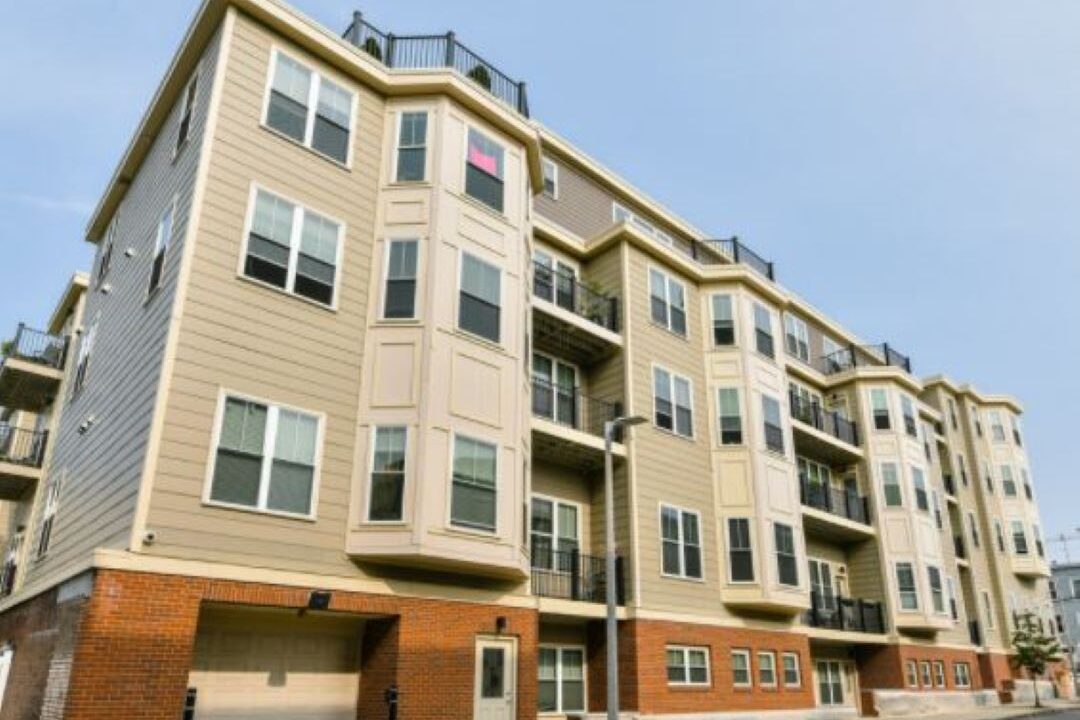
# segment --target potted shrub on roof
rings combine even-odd
[[[490,73],[484,65],[476,65],[467,73],[467,77],[483,87],[490,92],[492,82]]]
[[[381,62],[383,58],[381,47],[375,37],[369,36],[364,41],[362,48],[368,54]]]

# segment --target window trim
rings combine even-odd
[[[921,686],[925,688],[933,688],[933,682],[932,671],[930,661],[923,660],[919,662],[919,666]]]
[[[746,446],[746,431],[745,427],[746,409],[743,403],[744,393],[740,392],[740,386],[722,386],[715,389],[716,406],[717,440],[718,447],[722,448],[729,447],[737,448]],[[737,417],[739,424],[739,432],[740,438],[739,442],[724,442],[724,431],[723,422],[725,418]],[[722,393],[728,391],[735,393],[735,398],[738,414],[737,416],[723,415],[723,404],[721,400]]]
[[[773,689],[778,688],[780,684],[780,680],[777,669],[777,657],[775,651],[769,650],[760,650],[756,652],[757,659],[758,681],[758,686],[764,688]],[[765,664],[761,661],[766,657],[770,659],[771,665],[772,681],[768,682],[763,679],[762,675],[765,670]]]
[[[751,650],[742,648],[733,648],[731,651],[732,661],[731,665],[732,669],[732,687],[740,689],[746,689],[753,688],[754,684],[754,674]],[[735,673],[734,658],[736,655],[744,657],[746,661],[747,682],[742,682],[736,681]]]
[[[682,667],[685,671],[685,681],[673,681],[667,678],[667,685],[673,687],[710,687],[712,683],[711,658],[711,646],[705,645],[700,646],[673,644],[665,644],[664,650],[665,656],[665,678],[668,670],[667,657],[669,652],[680,652],[682,659]],[[705,661],[706,680],[702,682],[691,680],[689,657],[691,651],[703,653]]]
[[[505,310],[504,303],[504,268],[483,256],[462,247],[458,249],[457,283],[454,304],[454,332],[488,346],[501,348],[505,347],[503,342]],[[499,277],[498,330],[498,340],[493,340],[478,334],[461,326],[461,298],[463,291],[463,284],[466,255],[479,262],[496,269]],[[531,363],[531,352],[528,359]]]
[[[556,651],[556,676],[554,680],[556,688],[556,710],[548,711],[537,711],[539,716],[561,716],[578,713],[588,713],[589,698],[588,689],[588,655],[585,645],[569,643],[538,643],[537,662],[537,688],[539,688],[539,650],[544,649]],[[582,693],[583,707],[579,710],[568,710],[564,707],[563,698],[563,682],[562,659],[563,651],[580,651],[582,659]],[[538,691],[537,701],[539,705],[539,692]]]
[[[496,217],[506,220],[509,216],[507,209],[507,201],[506,160],[508,153],[507,145],[499,139],[497,135],[475,122],[465,122],[462,126],[462,151],[460,167],[460,196],[471,205],[482,208]],[[474,130],[489,141],[501,148],[503,161],[503,178],[497,178],[489,173],[489,177],[498,179],[503,185],[502,210],[496,208],[466,192],[469,161],[469,133]],[[482,172],[486,171],[476,168]]]
[[[899,561],[893,563],[893,577],[896,584],[897,596],[898,602],[897,607],[897,611],[901,613],[918,613],[922,612],[918,578],[915,563],[909,560]],[[910,590],[904,590],[901,585],[899,569],[905,565],[911,574],[912,586]],[[904,599],[905,594],[913,595],[915,602],[914,607],[904,607]]]
[[[870,421],[869,426],[873,432],[893,432],[893,421],[892,423],[893,410],[890,400],[890,394],[887,388],[881,387],[872,387],[867,390],[868,394],[870,415]],[[885,410],[886,427],[878,427],[877,417],[879,408]],[[881,408],[875,407],[875,397],[879,394],[883,398],[884,402]]]
[[[341,279],[347,231],[344,221],[305,204],[287,195],[275,191],[256,181],[251,181],[247,208],[236,271],[237,278],[241,280],[330,312],[337,312],[341,293]],[[294,206],[294,214],[290,231],[289,264],[287,268],[286,287],[280,287],[274,284],[246,274],[245,265],[254,222],[256,202],[260,191]],[[294,240],[300,242],[305,214],[309,211],[328,221],[336,224],[338,228],[334,282],[332,302],[328,304],[297,293],[289,288],[289,277],[295,280],[296,268],[300,250],[299,244],[293,245]]]
[[[68,470],[66,467],[51,478],[46,487],[40,514],[37,518],[33,552],[33,558],[35,562],[43,560],[47,558],[55,536],[55,528],[62,492],[68,480]],[[44,533],[48,522],[48,535]],[[25,585],[25,570],[23,576]]]
[[[391,163],[390,186],[415,186],[430,183],[429,170],[429,164],[431,141],[431,118],[434,112],[427,106],[400,106],[395,109],[393,148]],[[407,146],[407,149],[415,149],[421,146],[424,150],[424,160],[423,177],[419,180],[402,180],[398,178],[401,146],[401,130],[405,114],[421,114],[426,114],[424,144],[420,146]]]
[[[757,357],[766,359],[771,362],[776,362],[777,349],[776,348],[776,335],[773,311],[766,305],[762,302],[757,300],[751,300],[754,332],[754,352]],[[764,334],[769,337],[771,346],[771,354],[764,353],[760,347],[760,334]],[[759,308],[768,319],[768,332],[761,328],[758,323],[759,315]]]
[[[940,660],[935,660],[932,664],[934,680],[934,686],[937,688],[946,688],[947,686],[945,668],[944,662]]]
[[[783,405],[779,399],[763,391],[759,391],[761,412],[762,450],[772,456],[788,458],[788,447],[784,418]],[[771,401],[777,405],[779,425],[776,426],[780,433],[781,448],[774,448],[769,445],[767,429],[769,425],[766,409],[766,401]]]
[[[583,555],[585,554],[583,547],[585,543],[583,521],[585,516],[583,503],[541,492],[531,492],[528,499],[528,506],[529,510],[527,527],[528,533],[528,545],[531,553],[533,535],[535,532],[532,526],[532,511],[533,501],[538,500],[550,503],[552,507],[552,531],[550,535],[552,541],[551,552],[561,552],[558,547],[558,540],[562,537],[559,533],[558,510],[560,505],[575,508],[575,539],[577,544],[578,552]],[[548,568],[538,567],[530,563],[530,571],[537,570],[554,573],[565,573],[566,571],[559,570],[553,554],[552,567]]]
[[[971,687],[971,676],[970,665],[966,662],[958,661],[953,663],[954,686],[959,689],[966,689]],[[961,682],[961,673],[958,671],[962,668],[964,671],[964,680]]]
[[[153,233],[154,239],[150,254],[150,265],[147,276],[144,294],[144,305],[148,304],[159,294],[164,285],[170,249],[175,245],[177,238],[176,228],[177,224],[177,213],[179,194],[173,194],[166,207],[157,215]],[[169,237],[162,243],[161,232],[161,224],[167,212],[170,216]],[[161,272],[156,285],[151,286],[150,281],[153,276],[154,268],[159,251],[161,255]],[[160,244],[164,244],[164,248],[159,249]]]
[[[445,516],[445,527],[448,532],[460,533],[485,538],[498,538],[500,534],[500,519],[499,506],[500,492],[499,483],[501,467],[500,452],[500,445],[497,439],[464,433],[454,429],[450,434],[447,486]],[[489,529],[454,523],[453,518],[453,504],[454,462],[458,437],[472,441],[489,445],[494,448],[494,485],[495,495],[493,528]]]
[[[201,502],[203,506],[269,516],[313,522],[318,519],[318,505],[321,485],[325,436],[326,416],[324,412],[311,410],[273,401],[247,393],[232,390],[220,385],[214,419],[214,423]],[[266,406],[268,411],[267,425],[264,429],[264,449],[268,443],[267,438],[271,425],[269,418],[271,409],[276,408],[279,413],[283,409],[316,418],[316,430],[310,510],[309,514],[302,514],[256,506],[251,506],[212,499],[211,496],[226,404],[229,398]],[[263,490],[263,475],[261,469],[259,489],[259,501],[264,502],[269,489]],[[273,456],[263,455],[264,465],[268,457],[272,460]]]
[[[71,390],[68,398],[73,400],[80,396],[87,385],[87,376],[97,340],[98,328],[100,323],[101,313],[99,309],[95,314],[92,322],[83,328],[79,338],[71,380]]]
[[[423,239],[419,237],[391,237],[387,236],[384,243],[383,258],[378,321],[383,323],[396,324],[417,323],[420,319],[419,311],[421,250]],[[409,317],[387,317],[386,313],[388,297],[390,262],[393,243],[407,243],[408,241],[416,244],[416,265],[413,278],[414,287],[413,292],[413,314]]]
[[[930,514],[929,485],[927,481],[927,474],[926,469],[915,463],[909,463],[908,467],[913,494],[915,498],[915,509],[919,512]],[[916,482],[917,478],[921,479],[921,484]]]
[[[789,311],[784,311],[783,316],[784,342],[785,355],[806,364],[810,363],[810,337],[809,326],[803,318]],[[794,349],[789,346],[789,339],[794,339],[795,343]],[[801,353],[804,347],[806,351],[805,358]]]
[[[739,347],[738,327],[740,323],[737,320],[737,295],[732,292],[709,292],[710,344],[711,349],[723,348],[727,349]],[[717,344],[715,333],[718,320],[716,312],[716,300],[721,297],[727,297],[729,306],[732,335],[732,342],[728,344]]]
[[[358,92],[349,80],[335,72],[328,72],[322,65],[317,69],[315,63],[299,59],[297,55],[285,50],[277,42],[271,42],[270,52],[259,123],[261,128],[295,145],[305,149],[345,170],[352,171],[357,124]],[[304,139],[298,140],[271,126],[268,121],[273,81],[280,55],[284,56],[311,72],[312,80],[308,93],[308,103]],[[348,144],[345,162],[340,161],[313,147],[312,143],[318,99],[323,77],[351,94]]]
[[[398,424],[394,423],[382,424],[372,422],[369,434],[369,456],[367,464],[367,469],[365,501],[364,524],[399,526],[407,523],[406,517],[408,513],[409,477],[411,466],[409,447],[410,438],[409,425],[405,423]],[[382,428],[391,429],[402,429],[405,433],[402,476],[402,515],[400,519],[392,520],[377,520],[371,518],[374,468],[378,430]]]
[[[783,681],[784,688],[802,688],[802,683],[801,658],[798,652],[789,651],[781,652],[781,671],[780,676]],[[788,659],[794,659],[795,682],[788,683],[786,661]]]
[[[683,280],[677,278],[669,271],[654,263],[649,263],[646,268],[646,285],[649,301],[648,317],[651,324],[662,329],[675,336],[684,340],[690,340],[690,302],[686,284]],[[662,324],[653,317],[651,303],[654,296],[652,290],[652,276],[654,272],[664,277],[664,293],[663,298],[666,322]],[[673,305],[671,299],[672,295],[671,288],[672,284],[680,286],[682,292],[683,304],[681,308],[684,318],[685,332],[680,333],[673,326],[671,309]]]
[[[704,531],[700,512],[661,501],[658,505],[658,538],[660,550],[659,557],[660,576],[664,578],[704,583],[706,579],[706,575]],[[678,527],[679,533],[677,541],[679,552],[679,573],[665,572],[663,558],[663,548],[666,541],[663,532],[663,515],[665,508],[677,512],[679,521]],[[685,551],[688,546],[685,540],[685,534],[683,524],[683,517],[688,514],[695,516],[697,522],[698,536],[698,542],[696,546],[699,554],[700,576],[693,576],[686,574],[686,568]]]
[[[754,585],[758,583],[755,558],[753,526],[752,518],[745,516],[739,517],[733,516],[725,518],[724,526],[725,546],[727,557],[727,582],[732,585]],[[737,580],[733,578],[734,563],[732,561],[732,552],[741,552],[748,553],[750,557],[750,567],[752,577],[748,580]],[[732,522],[746,522],[748,542],[750,547],[735,549],[732,543]]]
[[[691,379],[653,361],[651,367],[652,425],[654,429],[682,439],[692,441],[696,440],[695,431],[695,424],[696,410],[694,400],[694,385]],[[668,388],[671,398],[672,409],[671,413],[672,421],[672,428],[668,429],[660,426],[656,422],[657,413],[656,374],[658,370],[668,375]],[[690,410],[690,421],[689,434],[683,434],[678,431],[677,413],[678,407],[675,390],[676,380],[685,381],[689,390]]]
[[[944,574],[941,568],[935,565],[926,565],[927,577],[927,581],[931,599],[930,610],[936,615],[949,615],[949,609],[946,596]],[[933,580],[936,573],[937,579],[936,589]],[[941,609],[938,609],[938,604],[940,600]]]
[[[541,160],[543,184],[541,191],[543,196],[555,201],[559,200],[559,165],[547,156],[542,156]],[[551,176],[552,180],[553,189],[550,195],[547,191],[547,176],[545,171],[549,166],[553,171]]]
[[[919,688],[919,676],[918,665],[915,660],[907,660],[905,663],[905,683],[908,688]]]
[[[800,580],[801,574],[798,570],[799,564],[799,550],[794,525],[772,521],[771,523],[773,530],[773,551],[776,570],[776,584],[781,587],[786,588],[799,588],[803,587]],[[785,527],[790,532],[792,548],[791,555],[795,570],[795,583],[786,583],[781,579],[780,564],[781,554],[778,541],[777,530],[781,527]]]
[[[880,479],[882,491],[882,499],[883,507],[887,510],[895,508],[900,509],[905,507],[905,495],[900,465],[896,460],[886,460],[878,463],[878,471],[880,474]],[[896,488],[900,496],[898,504],[891,504],[888,500],[887,492],[886,488],[890,485]],[[887,482],[886,466],[892,467],[894,471],[895,484]]]

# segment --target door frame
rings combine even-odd
[[[473,718],[478,719],[481,697],[482,649],[486,646],[496,645],[508,649],[509,659],[505,669],[508,674],[510,692],[509,713],[508,717],[512,719],[517,717],[517,707],[519,682],[518,671],[518,640],[515,636],[495,635],[476,635],[475,639],[473,689]]]

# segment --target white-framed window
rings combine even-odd
[[[994,522],[995,536],[999,552],[1006,553],[1007,549],[1004,532],[1000,520],[995,519]]]
[[[733,297],[729,294],[716,293],[711,296],[711,308],[713,332],[713,344],[717,347],[735,346],[736,338]]]
[[[1023,447],[1022,435],[1019,418],[1014,415],[1010,415],[1010,420],[1013,438],[1015,445],[1019,447]]]
[[[416,296],[419,241],[415,239],[390,239],[387,244],[385,280],[382,318],[387,319],[414,319],[416,315]]]
[[[534,495],[531,500],[530,539],[530,548],[533,568],[537,569],[562,572],[569,572],[573,566],[573,554],[579,551],[581,531],[580,526],[581,507],[577,504],[542,495]]]
[[[106,232],[102,246],[96,275],[95,284],[97,287],[101,287],[110,269],[112,256],[118,231],[119,216],[119,212],[116,212],[111,220]]]
[[[984,463],[985,481],[988,493],[994,494],[994,482],[991,465],[988,461]]]
[[[886,507],[903,507],[903,497],[902,486],[900,481],[898,465],[894,462],[882,462],[880,466],[884,499]]]
[[[666,246],[673,246],[673,239],[668,233],[658,228],[653,224],[624,206],[617,202],[613,202],[612,209],[612,220],[617,223],[625,222],[647,235],[655,239]]]
[[[906,434],[914,438],[918,439],[918,426],[915,413],[914,403],[911,397],[905,394],[900,394],[902,414]]]
[[[95,316],[94,322],[85,330],[80,340],[72,383],[72,396],[76,395],[82,391],[86,384],[89,365],[93,352],[96,339],[99,317]]]
[[[736,583],[754,582],[755,577],[750,520],[746,518],[729,518],[727,522],[728,530],[729,575],[731,582]]]
[[[991,429],[991,435],[994,442],[998,443],[1002,443],[1006,441],[1006,436],[1005,429],[1000,411],[995,410],[987,412],[987,417],[988,423]]]
[[[943,583],[941,572],[939,568],[935,566],[928,566],[927,569],[928,582],[930,590],[933,611],[938,614],[945,614],[946,610]]]
[[[784,436],[781,415],[780,402],[775,398],[763,394],[761,398],[762,402],[764,437],[766,449],[784,455],[785,449]]]
[[[374,522],[401,522],[404,517],[404,495],[406,475],[407,428],[403,426],[377,426],[373,433],[373,449],[368,508],[368,520]]]
[[[542,713],[583,713],[586,709],[585,674],[585,652],[583,647],[551,645],[540,645],[538,652],[538,677],[539,681],[538,710]]]
[[[785,687],[796,688],[801,686],[801,670],[799,653],[794,652],[784,652],[782,656],[783,680]]]
[[[917,611],[919,607],[919,601],[915,575],[913,565],[909,562],[898,562],[895,566],[895,571],[901,610],[908,611]]]
[[[828,707],[840,706],[844,704],[844,688],[847,681],[846,676],[845,665],[838,661],[818,660],[816,664],[818,687],[818,697],[820,705]]]
[[[353,93],[279,50],[274,48],[263,124],[275,131],[343,165],[349,165],[350,147],[356,99]]]
[[[54,534],[56,516],[62,490],[67,473],[66,469],[61,472],[50,477],[47,488],[38,527],[36,550],[36,557],[40,559],[46,556],[51,545]]]
[[[946,578],[946,587],[948,604],[951,617],[955,621],[959,621],[959,608],[956,590],[956,581],[951,575]]]
[[[533,292],[535,296],[557,305],[572,312],[579,312],[579,293],[576,286],[578,275],[578,267],[567,260],[537,247],[533,252],[534,274]]]
[[[970,417],[973,425],[974,425],[977,437],[982,438],[983,434],[982,424],[977,410],[973,405],[970,409]]]
[[[666,661],[668,685],[684,685],[705,686],[710,684],[709,651],[708,647],[679,646],[670,645],[666,646]]]
[[[658,427],[688,438],[693,438],[692,383],[688,378],[678,375],[658,366],[654,366],[654,423]]]
[[[557,200],[559,196],[559,166],[552,160],[546,157],[542,159],[543,183],[543,194],[553,200]]]
[[[752,682],[750,654],[749,650],[739,649],[732,649],[731,654],[732,676],[732,683],[735,688],[743,688],[752,687]]]
[[[156,228],[154,248],[151,258],[151,265],[148,279],[147,296],[151,295],[160,287],[163,280],[165,263],[168,250],[172,243],[174,227],[174,218],[176,206],[175,197],[168,205],[160,217]]]
[[[548,419],[568,427],[578,428],[579,422],[577,368],[573,365],[542,353],[533,352],[532,410],[534,415]]]
[[[199,72],[197,69],[189,81],[182,96],[176,141],[174,148],[174,157],[180,153],[190,137],[192,120],[196,102]]]
[[[968,513],[969,528],[972,541],[973,547],[977,549],[981,546],[981,540],[978,529],[978,524],[976,516],[973,511]]]
[[[891,416],[889,406],[888,392],[882,388],[875,388],[870,390],[870,402],[875,430],[889,430],[891,427]]]
[[[1026,530],[1022,521],[1018,520],[1012,520],[1010,524],[1013,537],[1013,544],[1015,555],[1028,555],[1029,551]]]
[[[10,670],[13,662],[14,648],[8,645],[0,649],[0,706],[2,704],[10,674]]]
[[[774,687],[777,685],[776,664],[776,656],[774,652],[770,651],[759,651],[757,654],[758,661],[759,685],[763,687]]]
[[[738,388],[717,388],[718,425],[721,445],[741,445],[743,441],[742,416]]]
[[[1000,469],[1001,480],[1003,492],[1005,496],[1014,498],[1018,496],[1018,491],[1013,472],[1012,466],[1007,464],[1001,464]]]
[[[428,113],[422,110],[417,111],[404,111],[399,114],[395,177],[397,183],[416,182],[423,182],[426,178],[426,172]]]
[[[790,313],[784,313],[785,339],[785,348],[788,355],[795,357],[807,363],[809,362],[809,333],[806,321]]]
[[[988,591],[982,591],[983,610],[987,628],[991,630],[995,629],[996,625],[994,612],[991,597]]]
[[[910,469],[917,508],[921,511],[929,512],[929,503],[925,475],[922,469],[916,466],[912,465]]]
[[[1026,468],[1021,467],[1020,472],[1021,478],[1025,493],[1026,498],[1029,500],[1033,500],[1033,490],[1029,474]]]
[[[935,519],[936,528],[940,530],[944,528],[943,516],[940,495],[937,490],[931,490],[931,499],[932,513]]]
[[[304,518],[314,518],[319,476],[319,449],[321,445],[322,417],[316,414],[258,400],[223,391],[219,405],[216,442],[210,478],[204,497],[206,503]]]
[[[687,337],[686,300],[686,292],[684,284],[669,274],[656,268],[649,268],[649,277],[651,318],[655,323],[680,336]]]
[[[934,682],[936,687],[941,688],[945,688],[946,684],[945,666],[943,661],[933,661]]]
[[[826,611],[832,611],[836,609],[837,591],[833,579],[833,567],[829,562],[811,557],[808,561],[809,576],[812,596],[812,605]]]
[[[497,446],[493,443],[461,435],[455,434],[452,478],[450,523],[455,526],[493,533],[497,527]]]
[[[929,661],[920,661],[919,665],[921,678],[923,687],[928,688],[932,687],[932,680],[931,665]]]
[[[799,583],[798,577],[796,549],[793,528],[789,525],[774,522],[774,541],[776,557],[778,580],[779,584],[791,587],[798,587]]]
[[[462,252],[459,299],[458,327],[467,332],[496,343],[500,342],[501,330],[501,272],[498,267],[467,252]]]
[[[703,575],[702,548],[700,527],[700,516],[698,512],[667,505],[660,505],[660,516],[662,556],[662,575],[690,579],[701,579]]]
[[[334,307],[336,301],[341,250],[343,245],[344,224],[259,187],[252,186],[245,252],[241,263],[244,276],[283,291],[328,307]]]
[[[954,662],[953,666],[954,672],[954,683],[957,688],[967,688],[971,687],[971,682],[970,667],[968,663],[964,662]]]
[[[918,688],[919,684],[917,664],[916,661],[910,660],[905,662],[905,674],[907,686],[911,688]]]
[[[755,347],[758,353],[770,358],[775,358],[775,346],[772,328],[772,314],[765,306],[759,303],[754,303],[753,308],[755,331]]]
[[[505,151],[502,145],[492,139],[475,127],[469,127],[467,135],[467,146],[465,162],[465,193],[483,204],[500,213],[504,212],[504,177]]]

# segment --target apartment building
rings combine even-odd
[[[41,334],[21,328],[0,369],[0,404],[10,412],[0,438],[33,437],[0,451],[0,488],[11,518],[0,613],[0,718],[387,717],[392,700],[403,718],[521,718],[605,711],[604,592],[618,587],[620,706],[635,718],[759,711],[802,717],[945,710],[1011,699],[1009,635],[1014,613],[1032,608],[1051,622],[1047,565],[1016,401],[940,377],[920,378],[894,346],[863,341],[780,284],[774,267],[736,239],[713,240],[530,117],[525,88],[452,36],[394,36],[356,16],[342,37],[276,0],[206,0],[186,36],[87,226],[97,252],[90,276],[77,275]],[[604,572],[603,423],[618,417],[644,417],[614,443],[616,573]]]
[[[1055,611],[1055,625],[1068,658],[1069,667],[1075,676],[1080,667],[1080,563],[1052,563],[1052,576],[1050,589]]]

